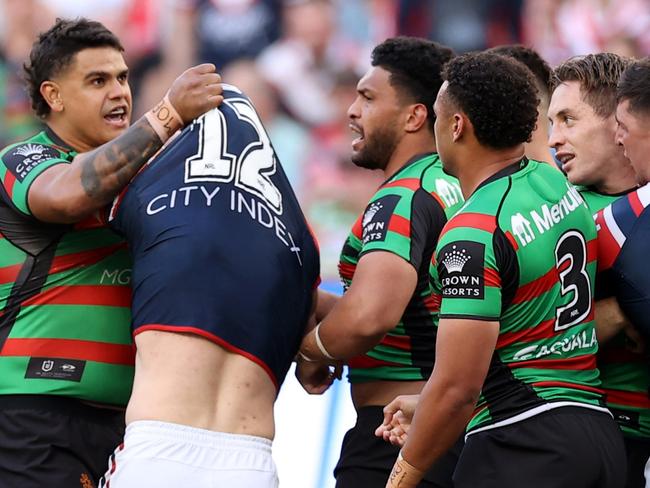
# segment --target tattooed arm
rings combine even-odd
[[[200,65],[185,72],[175,81],[163,102],[135,123],[119,137],[91,151],[78,154],[70,164],[58,164],[46,170],[36,178],[29,189],[28,200],[31,212],[39,220],[56,223],[71,223],[80,221],[106,206],[123,189],[142,166],[160,149],[167,138],[184,123],[219,105],[223,99],[221,95],[220,77],[214,71],[214,65]],[[166,103],[178,112],[175,123],[174,117],[160,109]]]

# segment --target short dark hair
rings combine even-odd
[[[399,91],[401,97],[405,95],[417,103],[421,103],[427,107],[429,128],[432,133],[435,120],[435,115],[432,108],[439,89],[443,82],[441,74],[443,67],[454,55],[454,51],[450,48],[430,40],[414,37],[400,36],[398,37],[390,38],[375,47],[371,56],[371,64],[382,68],[390,72],[390,84]]]
[[[615,112],[617,103],[616,96],[616,91],[621,75],[631,60],[613,53],[598,53],[571,57],[555,69],[553,75],[553,86],[554,90],[560,83],[575,81],[579,82],[583,100],[592,107],[595,113],[605,119]]]
[[[650,115],[650,56],[642,59],[631,62],[622,74],[617,89],[617,102],[629,100],[629,108],[630,112]]]
[[[452,103],[458,106],[467,116],[473,125],[476,138],[482,145],[497,149],[509,148],[530,140],[537,121],[539,100],[532,73],[519,62],[498,54],[483,52],[464,54],[452,60],[444,68],[443,77],[448,83],[446,93]]]
[[[83,18],[79,18],[72,20],[57,18],[55,23],[48,31],[41,33],[33,45],[30,54],[29,61],[23,65],[25,80],[33,109],[38,117],[44,118],[50,113],[50,108],[40,92],[40,87],[43,82],[51,79],[59,74],[71,64],[74,57],[78,52],[88,48],[105,47],[111,47],[123,53],[124,49],[118,38],[101,23]]]
[[[532,73],[536,81],[536,87],[540,90],[540,94],[546,101],[550,98],[552,78],[553,71],[549,65],[541,56],[538,52],[526,46],[519,44],[505,45],[497,46],[487,50],[487,52],[503,55],[514,59],[525,65]]]

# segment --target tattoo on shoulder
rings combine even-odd
[[[141,118],[130,127],[127,131],[117,138],[86,154],[79,156],[84,159],[81,174],[81,183],[86,194],[94,200],[108,203],[130,180],[138,171],[163,145],[158,135],[145,119]]]

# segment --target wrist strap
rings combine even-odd
[[[391,487],[416,487],[416,486],[424,476],[424,472],[413,466],[404,459],[401,450],[390,474],[387,486]]]
[[[315,338],[316,344],[321,353],[327,358],[331,360],[336,360],[327,350],[324,346],[319,334],[319,330],[322,322],[316,326],[315,331]]]
[[[154,130],[160,138],[162,142],[166,142],[172,135],[184,125],[182,119],[171,103],[166,95],[156,106],[145,114],[145,116]]]
[[[300,351],[298,351],[297,356],[300,360],[307,362],[316,362],[316,360],[314,359],[309,358],[309,357]]]

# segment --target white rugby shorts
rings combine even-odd
[[[271,441],[260,437],[217,432],[170,423],[154,421],[136,421],[127,426],[124,441],[110,457],[108,470],[99,484],[99,488],[140,488],[144,487],[167,488],[191,487],[196,488],[277,488],[279,484],[275,464],[272,458]]]

